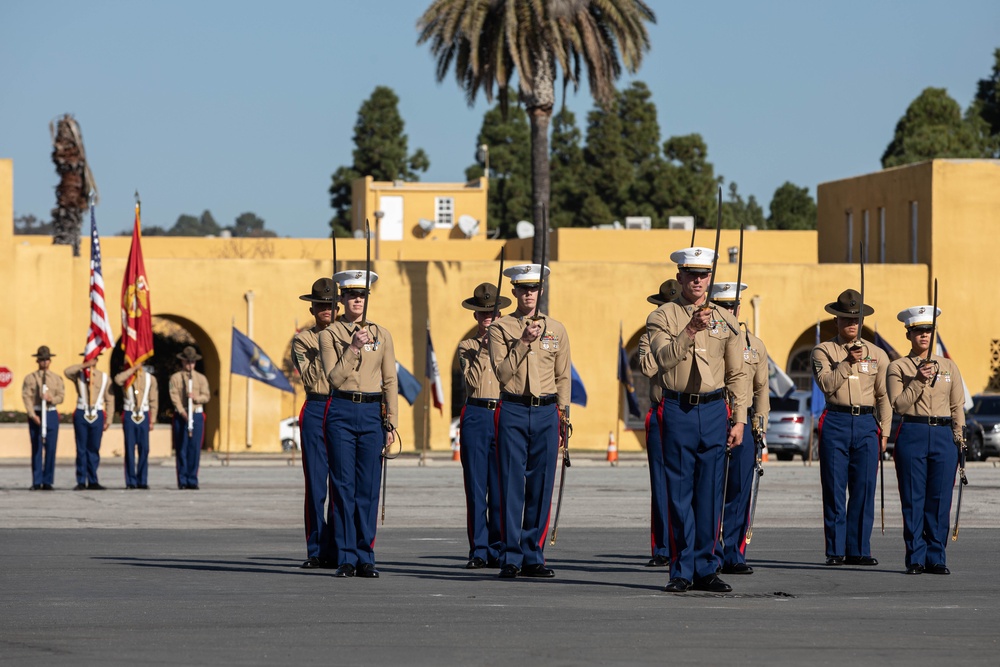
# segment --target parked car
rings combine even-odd
[[[818,438],[815,432],[815,426],[811,410],[811,392],[795,391],[785,398],[770,395],[770,413],[767,431],[767,445],[769,453],[773,453],[779,460],[789,461],[797,454],[807,461],[810,457],[810,445],[812,450],[812,460],[818,460]]]
[[[968,460],[983,460],[989,456],[1000,456],[1000,394],[978,394],[973,397],[973,405],[966,415],[968,427]],[[975,459],[972,454],[977,454]]]
[[[301,450],[300,437],[300,432],[298,418],[293,416],[280,421],[279,424],[279,435],[282,445],[282,451]]]

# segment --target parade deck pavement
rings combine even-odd
[[[177,491],[170,459],[151,466],[149,491],[125,491],[116,466],[101,467],[101,480],[110,490],[72,492],[72,466],[58,466],[55,492],[30,491],[27,462],[9,461],[0,466],[0,662],[11,665],[306,664],[408,665],[753,664],[997,664],[1000,603],[1000,468],[989,462],[969,465],[959,541],[948,543],[950,576],[905,576],[899,503],[891,463],[886,466],[886,532],[881,535],[877,493],[872,552],[881,562],[874,568],[824,566],[818,465],[769,464],[764,475],[754,534],[747,553],[754,575],[723,577],[734,587],[731,594],[666,594],[667,570],[648,567],[648,472],[639,457],[628,457],[615,469],[595,458],[577,457],[570,470],[557,544],[545,547],[549,566],[557,571],[554,580],[498,580],[496,570],[464,571],[467,553],[461,473],[458,464],[436,458],[421,468],[414,459],[400,459],[389,466],[387,515],[375,548],[381,579],[335,579],[331,570],[302,571],[302,470],[277,457],[232,459],[227,467],[209,454],[203,460],[200,491]]]

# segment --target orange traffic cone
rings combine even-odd
[[[460,461],[460,443],[456,442],[452,444],[452,461]]]
[[[609,432],[609,441],[607,449],[607,461],[613,466],[618,466],[618,451],[613,432]]]
[[[766,440],[764,440],[763,444],[761,461],[763,462],[767,462],[768,460],[768,452]]]

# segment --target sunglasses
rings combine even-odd
[[[349,299],[362,298],[366,296],[366,290],[343,290],[341,293],[343,297]]]

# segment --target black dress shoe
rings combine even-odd
[[[655,555],[647,562],[646,567],[666,567],[669,563],[669,558],[661,555]]]
[[[546,568],[543,564],[527,565],[520,571],[520,576],[524,577],[539,578],[551,578],[555,577],[555,573],[552,569]]]
[[[178,489],[181,490],[185,490],[187,489],[187,485],[178,485]]]
[[[832,556],[827,558],[825,564],[828,566],[840,566],[844,564],[845,560],[843,556]]]
[[[870,566],[874,566],[878,565],[878,561],[874,557],[868,556],[849,556],[844,559],[844,563],[848,565]]]
[[[103,486],[97,482],[92,482],[94,483],[89,483],[87,486],[88,490],[106,490],[106,487]]]
[[[519,571],[518,567],[511,564],[507,564],[502,566],[499,574],[499,578],[508,579],[513,579],[517,577]]]
[[[35,484],[30,487],[31,492],[32,491],[41,490],[42,486],[43,485],[38,484]]]
[[[716,575],[711,576],[698,579],[694,582],[693,589],[718,593],[724,593],[732,591],[732,587],[726,583]]]
[[[41,484],[41,489],[45,491],[53,491],[54,489],[52,484],[43,484],[42,486]]]
[[[925,569],[925,571],[930,574],[943,575],[950,575],[950,570],[943,564],[934,564]]]
[[[319,569],[321,566],[321,560],[317,557],[310,557],[299,566],[302,569]]]
[[[127,485],[126,488],[128,490],[133,490],[137,488],[136,485]]]
[[[339,566],[334,574],[335,577],[341,578],[354,577],[356,571],[354,566],[350,564],[344,564]]]
[[[722,573],[733,575],[748,575],[753,574],[753,568],[745,563],[726,564],[722,568]]]
[[[364,563],[359,565],[356,571],[356,576],[364,578],[379,578],[380,574],[373,564],[369,563]]]
[[[146,484],[139,484],[137,487],[138,489],[143,490],[148,490],[149,488],[150,487]]]
[[[74,488],[73,486],[73,490],[76,491],[86,490],[87,487],[83,484],[82,483],[78,483]]]
[[[906,574],[909,575],[915,575],[922,574],[925,570],[924,566],[918,564],[914,564],[907,567]]]
[[[469,560],[465,566],[465,569],[480,569],[485,568],[487,564],[485,560],[479,557],[475,557]]]
[[[664,589],[665,592],[678,593],[686,592],[692,588],[692,582],[683,578],[672,578]]]
[[[186,488],[189,490],[199,490],[199,486],[196,484],[189,484]]]

